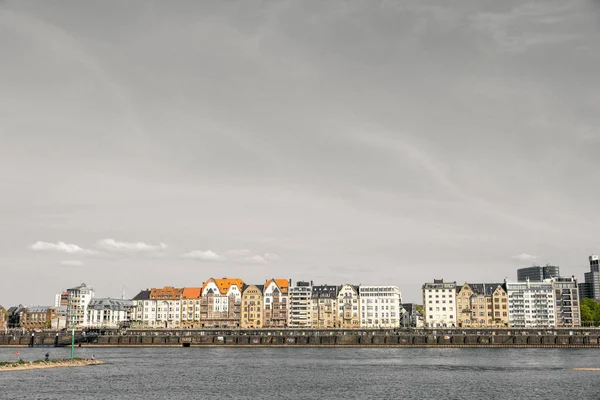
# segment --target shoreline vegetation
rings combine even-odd
[[[46,361],[44,360],[38,360],[30,362],[20,360],[16,362],[0,362],[0,372],[23,370],[44,369],[49,368],[72,367],[96,365],[100,365],[104,362],[93,359],[86,359],[76,358],[74,359],[58,359]]]

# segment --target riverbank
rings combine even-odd
[[[59,360],[53,360],[47,361],[39,360],[31,362],[20,361],[15,363],[6,362],[8,363],[0,363],[0,372],[24,370],[55,368],[72,367],[84,366],[99,365],[103,364],[103,361],[88,359],[63,359]]]

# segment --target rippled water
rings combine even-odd
[[[0,399],[120,399],[278,399],[282,398],[327,399],[460,399],[600,399],[600,372],[572,371],[572,367],[600,367],[600,349],[455,349],[273,348],[77,348],[76,356],[85,358],[94,355],[106,365],[77,368],[64,368],[0,373]],[[53,358],[69,357],[70,349],[21,349],[19,354],[26,360],[41,359],[48,350]],[[1,348],[0,360],[15,360],[15,349]]]

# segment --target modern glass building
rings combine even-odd
[[[560,277],[559,266],[545,265],[547,266],[535,266],[523,268],[517,270],[517,282],[524,282],[528,280],[531,282],[542,282],[546,279],[556,278]]]

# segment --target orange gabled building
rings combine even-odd
[[[201,327],[208,328],[240,328],[240,313],[241,299],[244,283],[242,279],[236,278],[219,278],[221,279],[210,278],[203,284],[201,293],[200,304],[200,319]]]
[[[200,325],[200,301],[202,288],[198,287],[199,288],[183,288],[181,299],[181,327],[193,329]]]
[[[266,281],[263,292],[263,299],[264,303],[263,310],[263,327],[274,328],[283,328],[288,326],[288,299],[290,280],[286,279],[277,279],[273,278]]]

